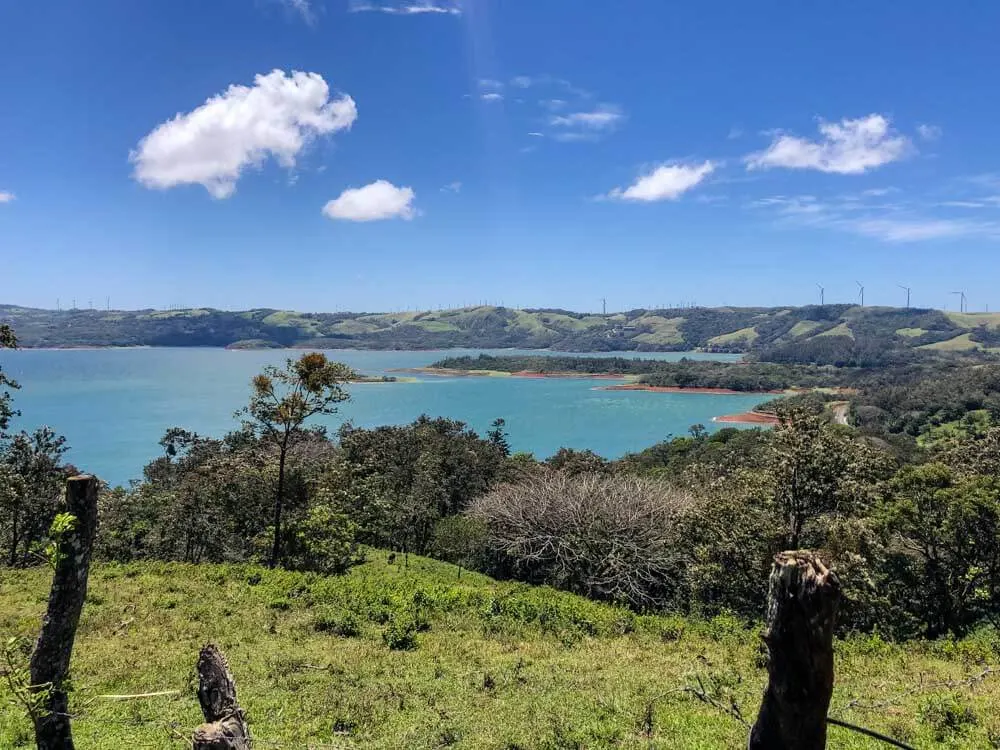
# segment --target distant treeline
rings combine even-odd
[[[850,385],[861,376],[860,372],[835,367],[755,362],[726,362],[683,359],[677,362],[617,357],[509,356],[481,355],[477,357],[466,356],[446,358],[435,363],[436,368],[473,371],[484,370],[507,372],[606,374],[638,375],[641,383],[657,387],[714,388],[751,392],[782,390],[790,388],[832,387]]]

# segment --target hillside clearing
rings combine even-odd
[[[645,617],[545,588],[497,582],[453,567],[413,556],[389,566],[384,552],[370,552],[370,561],[340,579],[261,569],[253,566],[158,564],[106,565],[95,568],[74,656],[74,732],[82,749],[183,747],[191,729],[201,721],[191,676],[198,649],[205,641],[216,641],[228,656],[256,738],[262,747],[411,748],[736,748],[746,741],[743,727],[683,691],[700,678],[706,686],[738,701],[747,717],[755,714],[763,684],[758,630],[727,617],[699,623],[668,617]],[[920,747],[940,746],[928,707],[952,695],[977,718],[946,733],[949,748],[988,747],[988,733],[999,731],[1000,680],[949,690],[939,685],[944,680],[962,681],[981,671],[980,660],[996,660],[1000,643],[986,635],[958,643],[890,645],[875,637],[860,637],[837,643],[838,674],[831,714],[905,738]],[[49,576],[47,569],[0,572],[0,628],[7,635],[34,633],[46,598]],[[29,725],[17,706],[7,701],[0,710],[0,747],[31,748]],[[831,727],[830,748],[879,748],[872,740]],[[386,640],[397,637],[407,622],[419,626],[413,650],[390,650]],[[180,694],[128,701],[98,700],[96,695],[142,693],[178,689]],[[866,704],[892,698],[892,710],[845,709],[851,700]]]

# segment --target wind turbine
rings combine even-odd
[[[951,294],[960,296],[960,312],[967,312],[967,305],[966,296],[964,291],[955,291],[950,293]]]
[[[906,291],[906,308],[909,309],[910,305],[911,288],[898,283],[898,287]]]
[[[821,294],[821,306],[825,305],[825,288],[821,285],[817,283],[816,285],[819,289]]]
[[[864,308],[864,291],[865,287],[861,282],[857,281],[856,282],[860,290],[859,294],[860,298],[860,306]]]

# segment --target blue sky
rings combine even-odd
[[[917,305],[956,308],[952,290],[966,290],[971,310],[1000,308],[1000,150],[997,146],[1000,5],[993,2],[836,3],[738,2],[667,3],[662,0],[94,0],[39,0],[0,8],[0,301],[54,308],[56,300],[124,308],[172,306],[273,307],[322,311],[433,308],[485,301],[594,310],[605,296],[611,309],[674,304],[803,304],[817,301],[822,283],[828,301],[855,301],[859,279],[871,304],[900,304],[907,284]]]

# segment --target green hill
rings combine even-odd
[[[996,315],[944,313],[940,311],[840,305],[768,308],[694,308],[663,310],[639,309],[604,315],[549,309],[515,309],[487,306],[438,311],[387,313],[308,313],[263,309],[236,312],[207,309],[156,311],[47,310],[0,305],[0,323],[11,323],[25,347],[112,346],[290,346],[324,348],[417,349],[460,347],[493,348],[550,348],[568,351],[615,351],[619,350],[768,352],[777,351],[779,357],[803,355],[809,361],[851,360],[866,352],[988,350],[1000,345]]]
[[[758,629],[726,617],[701,623],[668,617],[642,616],[546,588],[499,582],[416,556],[388,564],[384,552],[370,552],[371,561],[338,578],[236,565],[132,564],[95,567],[74,652],[70,708],[78,747],[98,750],[181,747],[202,720],[195,695],[194,664],[201,644],[214,640],[228,656],[258,746],[272,748],[638,748],[705,749],[745,746],[745,728],[684,690],[699,684],[725,706],[732,697],[748,718],[755,716],[764,681]],[[996,736],[1000,686],[995,679],[964,684],[981,671],[980,660],[995,660],[996,636],[982,635],[967,640],[890,646],[874,635],[837,642],[837,681],[830,715],[877,729],[923,747],[981,748]],[[7,636],[36,633],[48,592],[49,570],[0,570],[0,631]],[[22,708],[11,699],[0,702],[0,748],[30,748],[34,742]],[[853,750],[879,747],[871,740],[831,726],[829,746]],[[162,692],[178,692],[126,701],[99,697]],[[870,711],[864,707],[888,700],[893,709]]]

